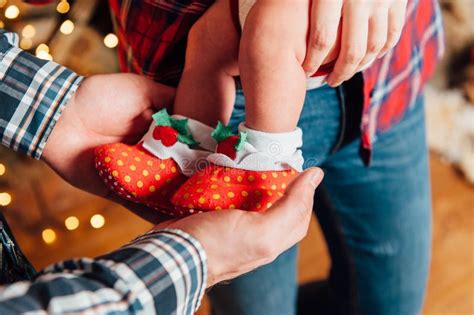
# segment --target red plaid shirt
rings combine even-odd
[[[364,84],[363,94],[364,98],[362,124],[362,147],[370,151],[377,134],[388,129],[399,121],[414,103],[425,82],[434,71],[436,65],[444,49],[442,19],[438,0],[408,0],[408,5],[404,29],[400,40],[396,47],[383,58],[378,60],[368,69],[363,72]],[[109,0],[113,19],[120,42],[119,49],[120,64],[123,71],[143,74],[165,84],[177,85],[183,67],[187,33],[193,24],[215,0]],[[33,2],[46,2],[49,0],[29,0]]]

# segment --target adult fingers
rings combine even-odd
[[[373,14],[369,19],[368,29],[369,27],[368,36],[367,49],[365,57],[361,61],[357,71],[359,71],[374,60],[376,59],[380,52],[384,47],[386,43],[387,39],[388,17],[388,6],[382,6],[377,8]]]
[[[379,58],[386,54],[388,50],[392,49],[398,42],[400,38],[403,28],[405,21],[407,2],[406,0],[396,0],[389,9],[388,16],[387,38],[385,46],[380,51],[378,56]]]
[[[311,217],[315,189],[321,182],[324,176],[323,170],[317,168],[313,168],[306,171],[293,181],[286,191],[284,196],[272,207],[266,212],[262,214],[262,231],[261,235],[277,247],[273,249],[276,255],[284,250],[292,246],[299,241],[306,235]]]
[[[308,76],[314,74],[319,68],[336,42],[338,35],[338,29],[341,17],[342,0],[314,0],[311,7],[310,26],[306,57],[302,66]]]
[[[341,50],[333,71],[329,76],[327,80],[328,84],[334,87],[351,78],[355,73],[367,50],[368,24],[368,10],[365,5],[354,2],[348,2],[343,5],[342,36]]]

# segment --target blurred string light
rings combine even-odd
[[[25,38],[33,38],[36,34],[36,30],[34,26],[30,24],[29,24],[25,26],[22,31],[22,36]]]
[[[5,26],[3,21],[1,19],[0,22],[0,28],[4,28],[4,26]]]
[[[42,51],[40,51],[40,52],[36,54],[36,56],[37,58],[49,61],[52,61],[53,60],[52,55],[46,52]]]
[[[6,171],[6,168],[4,164],[0,163],[0,176],[4,175]]]
[[[0,206],[7,206],[11,203],[12,199],[11,195],[9,193],[5,192],[1,193],[0,194]]]
[[[48,45],[47,45],[43,43],[42,43],[38,45],[36,49],[36,54],[41,53],[39,52],[44,52],[49,53],[49,49]]]
[[[7,0],[0,0],[0,8],[2,8],[7,4]]]
[[[43,44],[38,45],[35,52],[37,57],[44,60],[48,60],[50,61],[52,60],[52,56],[49,52],[49,48],[46,44],[42,43]]]
[[[68,13],[70,9],[70,5],[67,0],[61,0],[58,4],[56,8],[57,12],[61,13],[62,14]]]
[[[9,19],[14,19],[18,17],[20,13],[20,11],[18,7],[14,5],[10,5],[5,9],[5,13],[4,13],[6,18]]]
[[[74,216],[69,216],[71,217],[66,218],[64,223],[65,223],[66,228],[71,231],[76,229],[78,228],[80,223],[78,218]]]
[[[90,222],[91,226],[96,229],[102,228],[105,224],[105,219],[102,215],[98,214],[96,214],[91,217]]]
[[[67,35],[71,34],[74,30],[75,25],[74,24],[71,20],[66,20],[61,24],[60,28],[60,32],[66,35]]]
[[[23,37],[20,42],[20,48],[27,50],[31,48],[33,44],[32,38],[36,35],[36,30],[34,26],[29,24],[25,26],[22,31],[22,37]]]
[[[56,239],[56,233],[53,229],[49,228],[42,230],[42,237],[43,241],[47,244],[49,244],[53,243]]]
[[[118,38],[115,34],[111,33],[110,33],[105,36],[104,41],[105,46],[109,48],[115,48],[118,44]]]
[[[31,48],[33,45],[33,43],[31,39],[29,38],[22,38],[20,42],[20,48],[21,48],[25,50],[31,49]]]

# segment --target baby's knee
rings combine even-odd
[[[186,63],[196,63],[200,65],[211,64],[215,67],[227,67],[234,71],[236,67],[239,43],[239,36],[232,22],[227,18],[226,13],[223,7],[223,2],[219,1],[210,8],[208,12],[193,25],[188,34],[188,38],[186,58]]]
[[[211,36],[209,27],[207,22],[202,18],[193,24],[188,34],[187,41],[187,45],[188,49],[198,50],[201,51],[207,48],[211,43]]]
[[[284,55],[294,57],[301,63],[304,61],[306,50],[306,42],[309,20],[308,16],[309,4],[304,4],[310,1],[301,1],[298,6],[292,1],[281,0],[281,2],[267,1],[263,0],[256,3],[247,16],[245,22],[243,29],[240,48],[240,54],[241,58],[263,59],[271,59],[278,55]]]

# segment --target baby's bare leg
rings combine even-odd
[[[233,77],[238,75],[238,63],[239,35],[234,25],[231,14],[230,0],[218,0],[193,27],[188,38],[185,67],[178,89],[174,109],[174,113],[192,118],[214,127],[219,120],[226,123],[230,118],[234,104],[235,92],[235,83]]]
[[[301,65],[305,57],[306,49],[306,38],[308,30],[310,0],[258,0],[247,16],[243,31],[239,59],[240,71],[246,102],[246,126],[252,129],[267,132],[287,132],[295,129],[303,106],[306,90],[306,78],[305,73]]]

